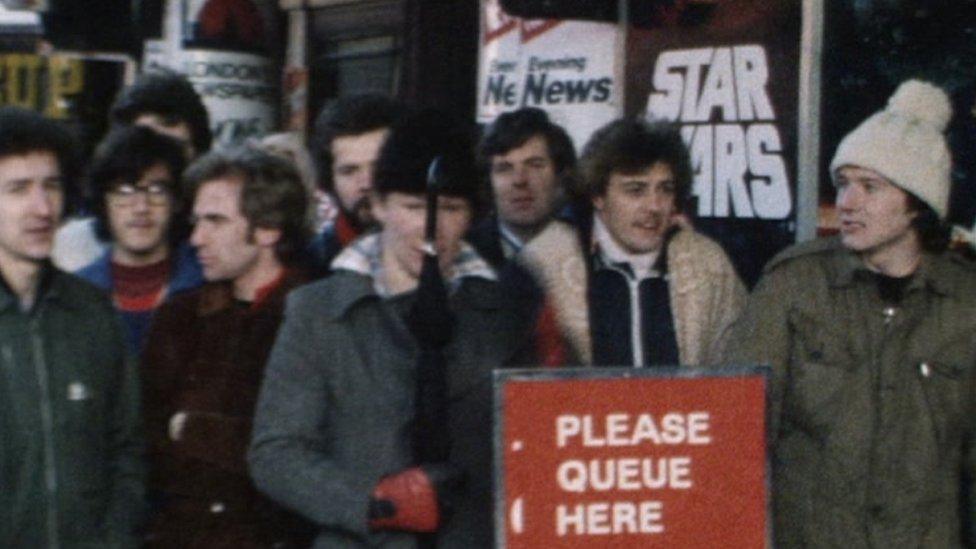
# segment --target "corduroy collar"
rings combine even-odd
[[[261,290],[257,299],[251,305],[248,310],[248,314],[255,314],[271,307],[282,305],[288,292],[295,287],[307,281],[307,275],[303,270],[295,268],[285,268],[277,279]],[[215,314],[234,306],[235,301],[232,283],[229,281],[210,282],[200,288],[201,295],[198,305],[198,313],[201,317]]]
[[[376,294],[382,297],[390,297],[382,283],[383,279],[381,233],[372,233],[359,238],[342,251],[332,263],[333,270],[344,270],[365,276],[371,279]],[[497,280],[497,275],[484,259],[466,242],[462,242],[460,251],[454,262],[451,279],[447,281],[449,289],[453,291],[459,286],[463,278],[470,277],[482,278],[493,281]]]

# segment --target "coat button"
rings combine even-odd
[[[213,514],[218,514],[222,513],[226,510],[225,503],[218,501],[211,503],[210,508],[210,512]]]
[[[930,366],[927,362],[923,362],[919,364],[919,371],[922,376],[926,378],[930,377],[932,372]]]

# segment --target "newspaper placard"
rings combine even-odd
[[[622,113],[620,60],[617,51],[622,38],[617,27],[611,24],[556,20],[538,20],[522,19],[508,15],[496,0],[482,0],[477,119],[481,123],[489,123],[502,113],[525,107],[538,107],[547,111],[552,119],[565,127],[579,149],[594,131]]]
[[[245,53],[208,50],[184,50],[180,52],[177,70],[186,75],[202,98],[210,116],[210,121],[216,143],[228,144],[241,142],[249,137],[263,135],[275,129],[278,91],[278,74],[273,62],[266,57]]]

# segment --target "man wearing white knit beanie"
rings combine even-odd
[[[947,251],[948,230],[944,220],[948,207],[951,160],[943,133],[952,114],[949,99],[940,88],[918,80],[903,83],[882,110],[867,119],[842,140],[829,167],[836,190],[841,235],[793,246],[771,261],[734,330],[728,362],[771,365],[769,421],[772,533],[777,547],[912,547],[939,548],[971,546],[970,530],[976,470],[976,268]]]

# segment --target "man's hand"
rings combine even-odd
[[[182,411],[181,411],[174,414],[170,419],[168,429],[169,438],[173,441],[179,441],[182,437],[183,432],[187,419],[187,413]]]
[[[422,533],[435,532],[440,525],[453,510],[453,499],[463,483],[463,474],[459,469],[448,463],[438,463],[414,467],[383,478],[375,488],[371,499],[369,513],[370,527],[375,530],[384,529],[401,530]]]

